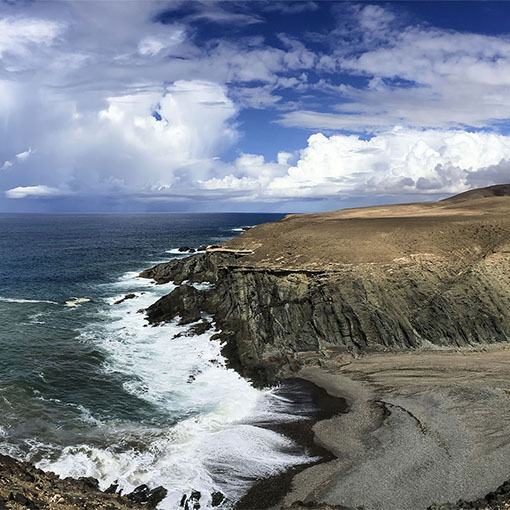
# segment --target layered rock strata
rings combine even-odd
[[[332,213],[289,216],[279,222],[255,227],[219,247],[211,247],[204,253],[158,265],[140,274],[160,282],[185,283],[147,309],[147,318],[152,324],[178,318],[182,325],[202,320],[204,315],[212,316],[225,346],[224,350],[233,366],[259,384],[273,383],[280,376],[294,372],[311,359],[319,360],[339,352],[358,354],[371,351],[473,347],[508,341],[510,332],[510,196],[473,197],[468,194],[447,201],[345,210]],[[192,283],[211,283],[213,287],[198,291]]]

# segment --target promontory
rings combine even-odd
[[[510,237],[510,185],[500,185],[464,193],[442,201],[360,208],[317,214],[290,215],[278,222],[260,225],[219,246],[209,246],[206,252],[161,264],[141,274],[162,283],[172,281],[180,285],[146,310],[149,323],[176,320],[198,332],[214,327],[230,365],[262,387],[297,374],[348,400],[350,412],[314,425],[315,441],[332,452],[337,458],[304,470],[294,478],[291,490],[274,508],[339,508],[392,509],[459,508],[507,508],[505,501],[510,473]]]

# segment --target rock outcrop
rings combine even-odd
[[[167,496],[167,490],[162,487],[158,487],[151,490],[145,485],[136,488],[132,493],[122,496],[115,483],[104,492],[99,490],[99,483],[96,479],[89,477],[83,477],[79,479],[68,478],[62,479],[53,473],[43,471],[26,462],[22,462],[0,454],[0,508],[15,510],[27,509],[34,510],[53,510],[57,508],[61,510],[118,510],[153,509]]]
[[[140,274],[160,282],[209,282],[215,288],[201,291],[184,284],[146,310],[150,323],[179,318],[182,324],[200,320],[202,313],[212,315],[225,345],[224,350],[233,367],[260,384],[272,383],[282,375],[293,372],[311,359],[319,360],[333,352],[346,351],[356,354],[367,351],[475,347],[510,339],[510,200],[505,187],[470,199],[345,210],[332,213],[288,216],[282,221],[253,228],[229,242],[201,254],[159,265]]]

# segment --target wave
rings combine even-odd
[[[197,248],[193,248],[194,251],[193,252],[189,251],[182,251],[177,248],[171,248],[173,249],[166,250],[165,253],[169,253],[169,254],[185,256],[188,255],[195,253],[200,253]]]
[[[211,339],[212,333],[208,332],[201,335],[174,337],[187,329],[172,323],[148,328],[144,314],[136,313],[176,287],[169,284],[148,287],[136,273],[127,273],[111,286],[112,296],[143,287],[144,293],[115,307],[105,306],[100,320],[86,328],[82,333],[81,340],[95,344],[106,354],[105,379],[112,375],[121,376],[124,390],[153,408],[159,419],[145,421],[116,418],[99,418],[83,414],[81,419],[106,440],[104,445],[86,441],[65,447],[58,454],[40,461],[38,467],[51,470],[62,476],[92,476],[100,480],[101,488],[106,488],[117,479],[125,493],[144,483],[151,487],[162,485],[168,489],[168,496],[158,507],[165,510],[177,509],[182,495],[196,489],[202,493],[201,506],[209,509],[212,494],[219,490],[232,502],[244,494],[255,479],[277,473],[292,465],[308,462],[310,458],[296,449],[292,441],[271,430],[257,426],[255,415],[263,415],[264,420],[275,415],[272,391],[258,391],[234,371],[226,368],[219,341]]]
[[[24,299],[9,298],[3,297],[0,296],[0,302],[15,303],[42,303],[58,305],[59,303],[54,301],[46,300]]]
[[[245,226],[237,227],[230,229],[233,232],[244,232],[254,227],[253,225],[243,225]]]
[[[72,298],[72,299],[65,302],[65,306],[70,307],[76,307],[80,304],[83,303],[88,302],[91,300],[88,298]]]
[[[31,324],[37,324],[41,325],[46,323],[46,321],[39,319],[42,317],[46,317],[48,314],[44,312],[39,312],[28,316],[28,318]]]

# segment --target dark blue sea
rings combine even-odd
[[[0,215],[0,452],[30,461],[64,476],[94,476],[104,489],[117,480],[126,492],[143,483],[152,487],[163,484],[170,492],[160,508],[175,509],[183,493],[196,489],[202,492],[201,508],[208,508],[211,493],[220,489],[232,503],[243,494],[256,478],[279,472],[291,465],[309,460],[288,439],[256,423],[285,415],[285,404],[272,390],[258,391],[226,366],[218,342],[210,340],[212,332],[192,337],[173,337],[183,329],[172,323],[150,328],[140,311],[174,288],[173,284],[159,285],[137,276],[143,268],[180,256],[174,252],[182,244],[193,247],[225,241],[238,234],[241,228],[279,219],[281,215],[258,214],[16,215]],[[129,292],[137,296],[120,304],[113,304]]]

